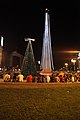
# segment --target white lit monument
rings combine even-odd
[[[45,26],[43,40],[43,45],[42,52],[41,63],[42,71],[39,73],[42,75],[51,75],[52,74],[52,70],[54,70],[53,59],[52,54],[51,41],[50,27],[50,18],[48,9],[46,9],[45,12]]]

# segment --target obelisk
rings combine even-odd
[[[49,11],[47,8],[45,11],[45,25],[43,39],[43,45],[42,50],[41,63],[42,71],[39,73],[42,75],[51,75],[52,74],[52,70],[54,70],[53,61],[52,51],[51,44],[51,39],[50,26],[50,20]]]

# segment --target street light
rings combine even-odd
[[[66,71],[68,70],[68,63],[65,63]]]
[[[71,59],[71,63],[72,61],[74,68],[74,72],[75,70],[75,66],[76,60],[75,59]]]
[[[80,53],[79,51],[77,59],[78,61],[78,67],[80,70]]]

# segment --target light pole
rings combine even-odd
[[[71,59],[72,64],[73,62],[73,64],[74,69],[73,67],[74,71],[76,70],[75,66],[76,60],[75,59]]]
[[[78,67],[80,70],[80,51],[78,54],[77,60],[78,58]]]
[[[68,63],[65,63],[66,71],[68,71]]]
[[[40,72],[40,66],[41,62],[39,60],[38,62],[38,69]]]

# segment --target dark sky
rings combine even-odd
[[[52,47],[54,54],[54,58],[57,58],[55,52],[55,51],[62,50],[80,50],[80,5],[78,1],[78,0],[55,0],[27,0],[29,1],[21,0],[20,1],[18,0],[14,1],[10,0],[2,0],[4,1],[0,2],[0,36],[1,34],[4,38],[4,51],[10,52],[16,50],[21,54],[25,55],[24,54],[27,46],[27,42],[24,41],[24,38],[28,38],[28,37],[36,39],[34,40],[36,41],[32,43],[35,56],[36,60],[40,60],[42,47],[43,35],[44,29],[44,25],[45,9],[48,8],[49,10],[50,17],[50,21],[51,29],[50,27],[51,33]],[[57,61],[56,59],[55,61]]]

